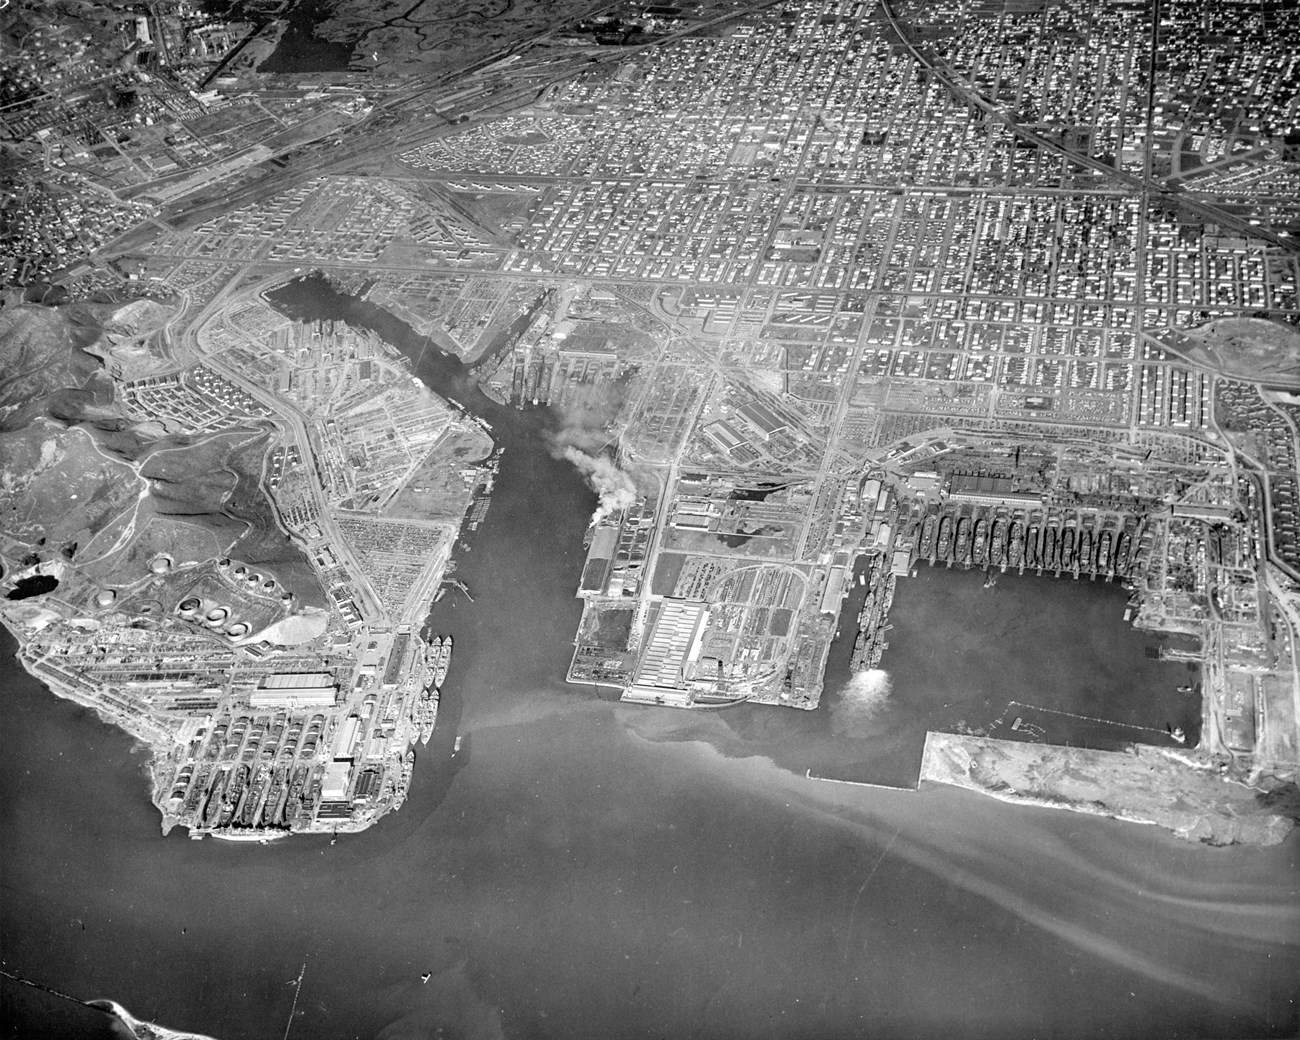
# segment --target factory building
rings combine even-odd
[[[331,673],[283,673],[269,675],[263,678],[256,689],[250,694],[249,703],[252,708],[276,708],[334,706],[337,695],[337,686]]]
[[[691,698],[687,684],[692,666],[699,658],[704,634],[709,620],[709,612],[703,603],[666,599],[661,603],[636,673],[635,682],[627,691],[627,699],[686,706]]]

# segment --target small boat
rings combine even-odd
[[[459,752],[462,746],[463,736],[458,734],[455,739],[453,749],[453,756]]]

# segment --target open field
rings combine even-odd
[[[920,779],[962,787],[1005,800],[1054,807],[1165,827],[1183,839],[1214,844],[1277,844],[1295,825],[1289,818],[1269,812],[1260,802],[1262,791],[1222,775],[1216,766],[1193,755],[1134,745],[1130,753],[1105,752],[1081,748],[1050,746],[931,731],[927,736]]]

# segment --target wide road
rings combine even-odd
[[[1057,144],[1015,122],[1002,107],[995,104],[970,86],[959,74],[945,63],[927,55],[916,46],[894,11],[891,0],[881,0],[881,6],[895,33],[914,58],[949,88],[953,95],[979,110],[988,118],[998,121],[1019,138],[1128,186],[1138,193],[1158,196],[1169,203],[1191,211],[1209,221],[1234,230],[1243,235],[1266,241],[1283,250],[1300,253],[1300,242],[1283,233],[1274,232],[1215,206],[1190,198],[1162,182],[1149,177],[1140,177],[1115,168],[1100,160]]]

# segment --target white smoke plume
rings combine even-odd
[[[592,520],[598,522],[615,511],[627,508],[634,504],[638,496],[636,486],[629,474],[619,468],[614,461],[604,455],[592,455],[572,446],[565,446],[562,451],[562,456],[571,462],[583,473],[599,497],[599,503]]]
[[[892,689],[892,682],[888,672],[877,667],[856,672],[841,692],[832,709],[832,729],[847,736],[869,736],[876,729],[870,724],[887,709]]]

